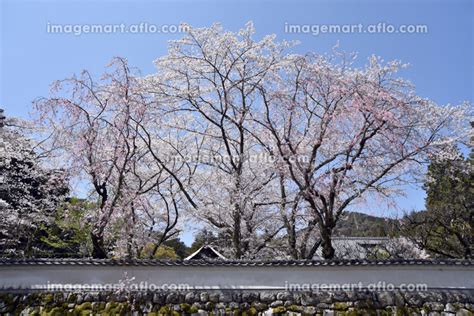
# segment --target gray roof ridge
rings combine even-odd
[[[380,260],[358,259],[322,260],[239,260],[231,259],[223,260],[219,259],[213,260],[173,260],[151,259],[97,259],[87,258],[75,259],[69,258],[65,259],[43,258],[16,259],[10,258],[0,258],[0,266],[36,265],[40,266],[51,265],[95,266],[368,266],[381,265],[385,266],[398,265],[455,265],[474,266],[474,259],[396,259]]]

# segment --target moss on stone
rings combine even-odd
[[[158,314],[159,315],[167,315],[171,314],[171,310],[169,306],[165,305],[166,306],[163,306],[159,309]]]
[[[41,296],[41,302],[47,304],[52,303],[54,300],[54,295],[50,293],[46,293]]]
[[[261,311],[266,310],[268,309],[268,305],[264,303],[257,302],[253,302],[251,306],[255,308],[256,310]]]
[[[101,311],[101,315],[107,315],[105,316],[114,315],[123,315],[127,309],[128,307],[128,303],[126,302],[107,302],[105,306],[105,310]]]
[[[258,314],[258,310],[254,307],[253,306],[249,308],[248,313],[251,316],[259,315]]]
[[[433,311],[442,311],[445,307],[445,299],[438,302],[428,300],[423,306],[417,307],[410,305],[396,307],[392,306],[383,308],[370,300],[354,300],[347,302],[335,302],[324,304],[311,310],[306,306],[293,303],[288,306],[279,306],[272,308],[257,300],[240,304],[232,303],[230,308],[226,303],[212,303],[208,302],[203,306],[199,304],[192,305],[183,301],[177,304],[168,304],[164,305],[151,303],[151,295],[144,297],[140,296],[132,302],[116,302],[110,295],[109,300],[103,292],[100,296],[92,297],[93,302],[85,302],[78,304],[81,300],[79,295],[88,295],[77,293],[42,292],[38,293],[0,293],[0,304],[5,312],[14,315],[25,314],[43,316],[78,316],[101,315],[105,316],[120,315],[129,315],[134,307],[138,312],[144,305],[148,309],[151,304],[152,310],[146,315],[155,316],[161,315],[172,316],[196,314],[201,308],[208,311],[209,316],[214,315],[255,316],[268,309],[277,315],[296,313],[303,315],[323,315],[326,308],[330,308],[337,316],[358,316],[366,315],[389,316],[401,316],[417,314],[427,314]],[[460,302],[451,302],[449,308],[458,311],[462,310],[463,314],[474,316],[473,311],[469,311],[471,306]]]
[[[179,316],[183,313],[173,310],[171,305],[165,305],[161,307],[158,312],[157,315],[162,316],[170,316],[168,315],[175,316]]]
[[[285,313],[287,309],[283,306],[279,306],[277,307],[276,307],[272,309],[272,313],[276,314],[280,314]]]
[[[211,311],[215,309],[215,304],[213,302],[209,302],[205,304],[205,309],[209,311]]]
[[[258,315],[258,311],[254,307],[250,307],[248,310],[242,311],[242,316],[254,316]]]
[[[304,308],[301,306],[293,304],[293,305],[288,306],[287,309],[288,311],[301,313],[302,312]]]
[[[397,307],[396,312],[396,316],[414,315],[415,313],[416,315],[421,314],[422,309],[424,308],[406,307]]]
[[[97,306],[97,309],[101,311],[105,309],[106,305],[106,303],[104,302],[99,302]]]
[[[31,312],[30,312],[29,316],[39,316],[41,315],[40,311],[35,309],[36,310],[34,310]]]
[[[357,316],[359,315],[357,310],[353,309],[348,309],[350,310],[342,311],[337,312],[337,315],[344,316]]]
[[[72,303],[76,302],[77,298],[77,294],[76,293],[72,293],[70,294],[69,294],[67,298],[67,302]]]
[[[76,305],[75,308],[76,311],[80,312],[84,310],[92,310],[92,306],[91,302],[85,302],[79,305]]]
[[[41,313],[42,316],[62,316],[66,314],[65,308],[57,306],[50,309],[43,311],[43,313]],[[30,316],[33,315],[39,315],[41,314],[38,312],[36,313],[30,313]]]
[[[236,316],[242,316],[242,312],[237,308],[238,309],[234,309],[231,311],[231,315]]]
[[[191,305],[187,303],[182,303],[180,304],[179,304],[181,311],[185,313],[189,313],[189,311],[191,307]]]
[[[335,310],[339,310],[344,311],[348,309],[349,307],[347,303],[341,302],[336,302],[335,304],[334,302],[334,306],[333,304]]]
[[[345,316],[363,316],[370,315],[379,316],[384,315],[382,316],[388,315],[392,315],[391,313],[385,314],[386,311],[382,310],[371,309],[363,308],[357,308],[347,307],[347,309],[345,310],[341,310],[336,312],[336,315]]]

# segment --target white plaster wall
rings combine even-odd
[[[474,267],[466,266],[407,266],[323,267],[319,266],[309,267],[200,267],[185,266],[155,267],[138,266],[134,267],[114,266],[82,266],[52,265],[50,266],[20,266],[0,267],[0,288],[21,288],[36,289],[47,288],[52,289],[52,284],[79,284],[93,286],[100,285],[109,287],[120,284],[120,280],[129,280],[128,284],[137,287],[153,289],[159,287],[166,289],[230,289],[289,289],[288,284],[298,284],[303,288],[311,286],[316,289],[323,284],[334,286],[338,284],[342,285],[355,284],[369,287],[377,284],[381,286],[389,284],[398,287],[409,284],[426,284],[429,289],[445,288],[462,289],[474,289]]]

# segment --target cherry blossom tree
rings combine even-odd
[[[307,207],[308,214],[317,221],[324,258],[334,258],[334,249],[331,244],[332,232],[344,211],[352,204],[363,201],[367,197],[393,197],[400,193],[401,186],[414,180],[414,176],[423,171],[430,155],[452,154],[453,143],[467,135],[467,119],[469,105],[457,106],[440,106],[429,100],[416,95],[413,86],[408,82],[395,76],[403,65],[398,61],[386,63],[375,57],[370,57],[368,65],[363,68],[353,68],[350,59],[345,54],[340,62],[332,57],[309,55],[304,56],[289,56],[287,65],[282,69],[276,81],[270,85],[261,85],[260,90],[263,102],[262,114],[255,119],[271,141],[269,146],[279,158],[279,167],[285,170],[287,177],[298,190]]]
[[[153,93],[157,99],[168,104],[172,113],[184,112],[191,126],[181,130],[201,136],[204,152],[233,158],[226,163],[212,164],[208,169],[200,167],[202,202],[205,207],[199,209],[198,216],[218,227],[231,225],[235,257],[242,257],[242,234],[247,218],[262,218],[265,224],[272,223],[270,236],[285,228],[292,257],[311,258],[320,244],[324,258],[332,258],[335,252],[331,244],[332,232],[344,211],[354,204],[374,197],[391,198],[402,193],[402,186],[423,172],[429,156],[450,154],[456,141],[466,136],[466,118],[470,105],[454,106],[441,106],[416,94],[413,86],[407,81],[396,77],[397,72],[405,66],[397,61],[386,63],[375,57],[371,57],[367,66],[360,68],[353,67],[353,56],[336,52],[332,55],[324,56],[314,54],[302,55],[284,53],[288,43],[275,44],[273,35],[258,41],[254,41],[254,27],[250,23],[238,33],[226,32],[218,25],[202,29],[189,28],[189,32],[183,39],[171,42],[168,55],[156,60],[158,72],[145,80],[145,89]],[[275,163],[269,165],[259,161],[255,168],[248,164],[249,157],[261,152],[272,157]],[[270,231],[268,227],[252,223],[253,229]],[[310,235],[317,233],[321,237],[309,245]],[[261,203],[266,207],[260,211],[251,206]],[[297,241],[296,230],[305,231]],[[262,192],[254,196],[247,193]],[[267,211],[271,216],[263,216]]]
[[[99,82],[95,81],[89,72],[85,71],[79,76],[56,82],[52,88],[52,95],[48,98],[41,98],[35,101],[41,123],[52,133],[49,144],[60,156],[74,175],[81,177],[81,182],[88,185],[97,203],[93,228],[91,235],[93,246],[93,256],[97,258],[106,258],[113,249],[115,256],[134,256],[139,253],[150,237],[157,230],[161,232],[161,239],[155,242],[158,248],[163,241],[177,233],[178,211],[182,198],[178,193],[182,184],[178,181],[185,178],[181,164],[174,162],[166,165],[165,157],[168,153],[158,150],[163,139],[158,134],[150,135],[151,131],[161,127],[159,117],[150,117],[149,109],[153,109],[153,102],[140,88],[136,71],[128,66],[127,61],[121,58],[115,58]]]
[[[69,190],[65,173],[60,170],[49,170],[42,165],[37,153],[33,150],[34,143],[22,135],[21,130],[13,127],[17,123],[12,119],[7,119],[2,115],[3,109],[0,113],[0,253],[4,256],[34,256],[34,248],[35,236],[40,230],[42,225],[46,225],[53,219],[55,211],[59,204],[65,197]]]
[[[283,228],[280,222],[272,220],[274,213],[271,207],[278,203],[271,199],[270,183],[276,181],[276,175],[270,165],[254,159],[264,152],[250,131],[252,123],[252,116],[258,103],[257,98],[259,85],[267,79],[279,62],[280,53],[284,46],[275,44],[271,35],[260,41],[254,41],[251,37],[254,32],[253,25],[250,23],[237,34],[226,32],[217,24],[209,28],[197,29],[189,28],[188,34],[182,39],[171,42],[168,55],[156,60],[157,73],[145,79],[144,84],[146,90],[154,94],[157,101],[168,105],[168,115],[178,116],[186,120],[169,119],[180,123],[172,127],[177,133],[191,135],[200,145],[194,156],[196,172],[193,182],[194,191],[199,205],[193,212],[196,217],[217,229],[228,234],[233,244],[233,257],[238,258],[255,256]]]

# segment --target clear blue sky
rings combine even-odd
[[[296,49],[300,52],[313,51],[326,54],[338,40],[341,48],[347,51],[356,51],[363,62],[371,54],[381,55],[385,60],[398,59],[413,65],[402,74],[416,84],[418,93],[441,104],[473,101],[473,15],[473,0],[389,1],[384,0],[344,1],[175,1],[41,1],[0,0],[0,107],[6,108],[6,115],[27,117],[33,98],[47,95],[49,84],[54,80],[64,78],[85,68],[98,74],[113,56],[126,57],[132,65],[139,67],[145,75],[154,71],[152,61],[166,52],[167,40],[180,37],[180,34],[84,34],[80,36],[47,33],[47,23],[60,24],[137,24],[143,22],[157,25],[187,23],[197,27],[208,26],[214,22],[221,22],[226,29],[236,31],[250,20],[254,21],[258,36],[275,33],[278,39],[299,40],[302,44]],[[371,24],[384,23],[396,26],[403,24],[423,24],[428,26],[428,34],[322,34],[315,36],[308,34],[289,34],[284,32],[285,23],[298,24]],[[406,209],[422,209],[424,201],[423,190],[407,187],[408,198],[398,200],[399,207]],[[385,215],[397,213],[389,208]],[[189,243],[191,237],[186,233],[185,240]]]

